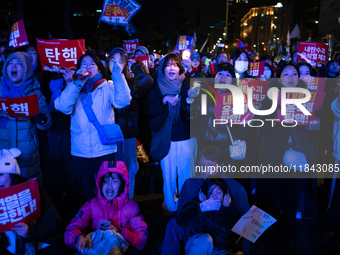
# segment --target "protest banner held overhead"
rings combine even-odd
[[[189,50],[192,54],[194,50],[193,46],[193,42],[194,38],[191,36],[183,35],[179,35],[177,41],[175,48],[175,51],[178,51],[181,56],[183,54],[181,53],[185,50]]]
[[[124,40],[123,42],[123,46],[127,53],[134,53],[134,52],[139,45],[139,43],[138,39],[133,39],[135,40]]]
[[[298,53],[297,62],[298,62],[302,59],[306,61],[308,63],[315,66],[315,63],[325,63],[327,62],[328,50],[328,45],[324,44],[325,43],[309,42],[299,42],[298,49]]]
[[[0,96],[0,115],[2,115],[19,118],[23,118],[33,116],[39,113],[38,95],[37,94],[33,94],[33,95],[23,97],[11,98],[1,98]]]
[[[40,201],[40,195],[38,185],[36,179],[33,179],[26,182],[6,188],[0,190],[0,232],[11,231],[15,224],[22,222],[28,224],[35,220],[41,215]]]
[[[24,46],[29,44],[27,37],[23,20],[20,20],[12,25],[9,43],[9,46],[12,46],[14,49],[19,47]]]
[[[37,48],[41,64],[42,70],[47,71],[56,72],[60,72],[61,68],[76,69],[77,63],[78,58],[85,53],[85,39],[75,40],[67,40],[63,39],[47,40],[37,39]]]
[[[141,6],[140,4],[133,0],[104,0],[101,15],[99,19],[99,22],[103,22],[111,25],[115,25],[128,26],[129,23],[132,17],[140,10]]]

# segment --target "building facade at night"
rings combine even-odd
[[[261,56],[269,52],[269,41],[276,44],[280,37],[281,31],[281,8],[273,6],[265,6],[263,7],[259,7],[251,8],[249,12],[241,19],[240,32],[240,39],[249,46],[256,52]],[[271,55],[275,53],[273,48],[270,52]]]

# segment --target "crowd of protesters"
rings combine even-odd
[[[278,62],[270,55],[261,56],[260,61],[266,61],[261,81],[269,80],[268,88],[306,88],[310,77],[322,77],[326,78],[322,108],[314,113],[320,120],[319,125],[286,127],[270,123],[258,128],[251,128],[240,125],[213,125],[215,115],[213,98],[208,97],[205,116],[201,114],[202,108],[201,91],[189,81],[199,78],[212,78],[206,83],[238,86],[242,79],[256,79],[248,73],[250,63],[254,61],[245,50],[237,49],[230,55],[225,52],[219,52],[213,56],[207,53],[192,53],[189,59],[171,51],[161,58],[150,53],[146,47],[140,46],[130,55],[122,48],[116,47],[105,58],[89,50],[78,59],[76,70],[63,70],[59,73],[43,72],[40,66],[38,52],[33,44],[10,53],[3,59],[0,89],[0,98],[23,97],[38,94],[39,113],[29,118],[19,119],[0,113],[0,188],[6,188],[36,177],[40,188],[41,204],[41,216],[29,225],[21,223],[10,231],[0,234],[0,254],[71,254],[76,252],[96,254],[133,254],[144,248],[149,233],[137,203],[133,201],[135,185],[135,176],[142,162],[137,160],[137,140],[142,144],[147,155],[155,161],[160,161],[163,177],[164,215],[171,218],[165,232],[162,254],[190,254],[230,254],[241,251],[245,254],[251,254],[249,240],[237,241],[238,236],[230,230],[253,203],[279,221],[266,231],[280,231],[285,239],[294,243],[294,222],[305,217],[307,196],[316,203],[322,203],[322,230],[324,234],[340,230],[340,201],[340,186],[335,172],[330,173],[323,186],[327,201],[318,201],[317,188],[317,175],[300,171],[297,178],[278,178],[273,174],[264,179],[254,175],[248,178],[229,173],[218,176],[211,171],[197,175],[192,168],[196,165],[202,166],[226,165],[238,168],[244,166],[293,164],[297,162],[311,166],[319,164],[338,166],[340,158],[339,126],[340,114],[339,83],[340,71],[338,58],[316,67],[303,61],[297,62],[297,51]],[[244,154],[239,159],[231,155],[230,146],[243,144]],[[269,110],[273,104],[272,97],[265,97],[259,110]],[[151,65],[147,66],[133,57],[149,55]],[[254,116],[254,119],[276,119],[277,109],[269,116]],[[217,88],[216,93],[230,93],[229,89]],[[115,142],[109,141],[109,136],[116,137],[124,135]]]

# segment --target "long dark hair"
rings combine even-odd
[[[204,182],[201,186],[201,190],[208,200],[209,196],[210,197],[212,190],[210,190],[212,186],[213,187],[220,186],[220,187],[223,191],[224,195],[229,193],[229,188],[226,183],[221,180],[222,179],[213,178],[209,178],[204,181]]]
[[[92,59],[98,67],[98,68],[101,73],[103,77],[104,78],[108,80],[108,75],[106,70],[103,64],[98,56],[94,53],[89,51],[82,55],[78,60],[77,66],[77,70],[81,68],[81,63],[84,57],[88,56],[92,58]]]

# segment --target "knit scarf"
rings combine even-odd
[[[160,64],[158,70],[158,75],[157,82],[162,95],[165,96],[175,96],[180,94],[182,83],[185,77],[182,74],[178,79],[172,80],[168,79],[163,73],[163,67],[165,63],[165,57],[163,57],[160,62]],[[172,104],[168,104],[169,108],[169,117],[171,117],[172,124],[178,122],[180,115],[180,102],[175,106],[170,105]]]
[[[3,77],[2,80],[2,90],[3,92],[2,97],[6,98],[23,97],[25,96],[24,90],[33,82],[33,79],[29,79],[23,84],[18,86],[14,85],[5,77]],[[8,122],[8,118],[4,117],[0,117],[0,128],[5,128]]]
[[[5,77],[3,77],[2,88],[3,93],[2,97],[9,98],[20,97],[24,97],[25,95],[24,91],[31,83],[32,85],[33,80],[32,78],[27,80],[24,84],[18,86],[14,85]]]
[[[101,73],[97,73],[96,75],[91,78],[88,79],[82,89],[82,91],[86,92],[86,93],[90,92],[97,81],[103,78],[102,74]]]

